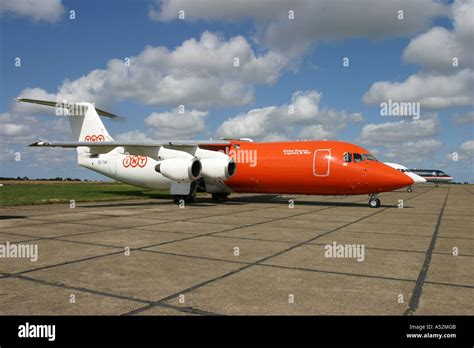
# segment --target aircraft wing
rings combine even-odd
[[[198,147],[205,148],[212,150],[222,150],[231,143],[229,141],[219,140],[165,140],[167,141],[145,142],[131,142],[109,141],[99,142],[73,141],[69,142],[43,141],[36,142],[28,146],[37,147],[49,147],[72,148],[85,147],[89,148],[88,154],[103,154],[108,153],[114,149],[122,147],[124,153],[148,156],[154,156],[160,148],[164,146],[168,148],[189,152],[189,151],[193,152]]]
[[[163,140],[165,141],[149,142],[125,142],[115,141],[93,142],[79,141],[63,142],[51,141],[53,142],[45,141],[39,141],[31,144],[28,146],[49,147],[75,148],[83,146],[94,148],[104,148],[127,147],[150,147],[171,146],[175,146],[179,147],[182,146],[186,147],[191,146],[222,146],[229,145],[231,141],[223,140]]]

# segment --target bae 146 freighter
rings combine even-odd
[[[380,162],[366,149],[350,143],[338,141],[300,141],[254,142],[249,139],[233,139],[184,141],[170,140],[143,142],[127,142],[115,141],[107,131],[99,115],[113,119],[118,116],[96,108],[93,104],[84,102],[64,104],[48,101],[21,98],[16,101],[56,107],[68,117],[75,141],[66,142],[44,141],[37,142],[29,146],[75,148],[79,165],[121,182],[146,188],[169,190],[176,200],[192,201],[197,192],[209,192],[215,200],[222,200],[232,193],[259,193],[313,195],[354,195],[369,194],[369,207],[377,208],[381,204],[377,194],[413,185],[414,180],[403,173]]]

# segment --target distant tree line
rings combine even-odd
[[[72,181],[79,182],[83,181],[87,182],[88,180],[86,179],[82,180],[78,178],[64,178],[60,177],[50,178],[42,178],[30,179],[27,177],[21,177],[19,176],[15,178],[13,177],[0,177],[0,181]]]

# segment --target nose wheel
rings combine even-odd
[[[407,192],[411,193],[413,190],[413,189],[411,186],[407,188]]]
[[[376,208],[380,207],[381,203],[379,199],[378,199],[376,195],[371,195],[369,201],[369,206],[372,208]]]

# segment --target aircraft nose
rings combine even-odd
[[[412,178],[405,174],[397,171],[399,175],[398,174],[399,178],[396,179],[397,183],[399,182],[400,187],[404,187],[413,185],[414,184],[414,180]]]
[[[388,166],[384,166],[383,169],[381,168],[384,183],[385,183],[384,187],[389,190],[393,190],[413,185],[415,181],[407,175],[399,171]]]

